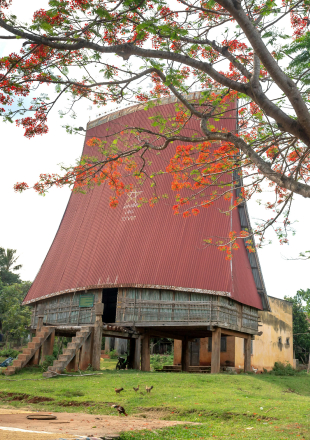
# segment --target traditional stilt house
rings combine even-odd
[[[56,361],[48,374],[66,369],[86,368],[90,364],[99,369],[102,335],[126,338],[130,340],[130,367],[138,368],[150,369],[150,337],[167,337],[182,341],[181,366],[187,372],[190,365],[190,347],[196,338],[211,338],[212,352],[211,373],[220,372],[221,335],[232,335],[245,339],[244,368],[250,370],[251,341],[258,332],[258,310],[270,310],[257,254],[248,252],[243,241],[231,261],[226,261],[224,253],[211,246],[204,248],[203,239],[211,236],[224,237],[232,230],[238,231],[250,227],[246,204],[224,216],[219,210],[226,210],[225,200],[214,207],[204,210],[196,217],[183,218],[172,214],[172,206],[175,195],[171,189],[171,177],[163,174],[157,183],[157,194],[166,194],[165,199],[151,208],[144,204],[138,208],[138,201],[141,196],[149,199],[155,191],[147,182],[143,186],[138,185],[121,199],[117,209],[109,209],[108,202],[111,192],[107,185],[96,186],[85,194],[73,192],[54,240],[38,274],[24,301],[33,307],[31,328],[36,329],[36,337],[7,373],[11,374],[29,362],[38,363],[40,354],[50,354],[54,335],[72,335],[73,339],[61,357]],[[146,112],[142,104],[120,110],[88,123],[86,138],[97,137],[108,140],[127,126],[151,127],[149,118],[159,112],[164,118],[174,113],[175,98],[168,98]],[[171,145],[168,151],[148,153],[149,168],[165,169],[174,150]],[[186,128],[188,134],[200,133],[199,121],[193,118]],[[234,131],[236,124],[235,110],[231,110],[230,117],[226,119],[226,129]],[[84,154],[93,155],[94,151],[85,143]],[[200,97],[198,91],[191,99]]]

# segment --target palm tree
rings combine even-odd
[[[0,270],[4,270],[8,272],[15,271],[21,269],[22,265],[14,265],[17,261],[19,257],[18,256],[14,257],[17,251],[12,249],[8,249],[0,248]]]

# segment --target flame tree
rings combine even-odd
[[[310,66],[309,0],[181,0],[170,2],[163,0],[49,0],[48,9],[35,11],[31,24],[26,24],[10,12],[11,0],[0,0],[0,39],[20,39],[19,53],[8,53],[0,59],[0,114],[5,119],[23,127],[28,138],[48,132],[48,115],[59,101],[69,97],[70,105],[64,113],[74,113],[75,105],[81,100],[87,100],[99,107],[110,104],[142,102],[151,107],[156,101],[168,96],[176,97],[175,113],[166,119],[159,113],[151,119],[151,129],[137,126],[126,127],[104,140],[93,138],[90,142],[97,154],[82,157],[77,166],[67,168],[59,175],[42,175],[33,188],[42,194],[52,186],[72,185],[76,191],[108,180],[112,191],[110,206],[116,207],[120,196],[129,189],[122,178],[130,172],[139,183],[149,181],[153,187],[162,173],[171,175],[172,189],[177,192],[173,209],[175,214],[196,215],[222,198],[232,201],[228,211],[268,188],[267,206],[272,216],[257,226],[254,231],[231,232],[225,240],[212,243],[212,237],[205,240],[209,245],[214,244],[229,254],[237,239],[247,237],[249,250],[254,248],[250,239],[253,233],[259,237],[258,245],[263,244],[266,228],[273,226],[282,243],[287,241],[293,198],[295,194],[310,198],[309,172],[310,134],[309,94]],[[147,150],[162,150],[170,147],[171,159],[167,167],[149,175],[144,164]],[[182,131],[193,118],[199,121],[203,137],[183,136]],[[235,130],[219,129],[236,102],[238,118]],[[201,91],[199,100],[190,99],[189,93],[197,88]],[[152,207],[161,197],[154,189],[154,196],[148,201]],[[15,185],[16,192],[30,187],[24,181]],[[206,189],[209,195],[197,202],[197,194]],[[45,91],[47,84],[56,86],[50,97]],[[124,140],[121,148],[117,146],[116,138]],[[238,190],[234,198],[231,182]],[[170,143],[178,141],[178,148],[172,147]],[[15,99],[19,106],[10,109]],[[73,132],[78,129],[66,127]]]

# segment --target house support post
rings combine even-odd
[[[141,336],[138,336],[140,337],[134,339],[135,343],[134,357],[133,364],[133,369],[139,370],[140,368],[141,349]]]
[[[188,372],[189,371],[190,361],[190,343],[187,337],[183,337],[185,338],[182,341],[182,350],[181,367],[182,371],[184,371]]]
[[[220,358],[221,338],[221,328],[217,327],[212,333],[212,344],[211,365],[211,374],[215,374],[220,373]]]
[[[38,320],[36,330],[36,336],[38,336],[38,334],[41,330],[43,326],[44,313],[44,309],[45,307],[43,303],[39,303],[38,306]],[[39,365],[41,353],[41,346],[36,352],[28,364],[29,365]]]
[[[109,337],[105,336],[105,352],[108,353],[110,352],[110,347],[111,337]]]
[[[244,372],[250,372],[251,370],[251,335],[248,335],[244,340]]]
[[[78,371],[79,367],[80,351],[82,350],[80,349],[81,348],[77,349],[75,355],[68,365],[67,365],[66,369],[68,372],[73,371]]]
[[[96,316],[95,325],[93,333],[93,337],[92,360],[92,367],[96,370],[100,370],[101,347],[102,345],[102,317],[104,308],[104,304],[102,303],[97,303],[95,306],[95,312]]]
[[[55,338],[55,329],[53,329],[53,330],[49,336],[45,341],[42,346],[42,363],[45,359],[45,356],[49,356],[53,355],[53,351]]]
[[[134,362],[135,344],[135,339],[131,338],[129,341],[129,347],[128,364],[128,369],[133,369],[134,367]]]
[[[150,371],[150,338],[149,334],[146,333],[143,338],[142,341],[142,347],[141,366],[141,370],[144,371]]]
[[[79,367],[81,371],[85,371],[88,367],[88,366],[92,364],[92,343],[94,331],[92,329],[92,332],[89,337],[88,337],[84,343],[81,348],[80,356],[80,360]]]

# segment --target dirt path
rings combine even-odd
[[[112,434],[118,434],[123,431],[138,430],[148,429],[153,430],[184,423],[186,422],[168,421],[150,418],[145,419],[132,416],[121,416],[93,415],[82,413],[53,413],[57,416],[57,420],[29,420],[25,417],[29,414],[34,414],[34,412],[14,410],[8,410],[0,408],[0,436],[1,440],[46,440],[64,438],[83,436],[102,437]],[[17,428],[32,431],[37,431],[41,434],[14,432],[1,429],[1,427]],[[44,434],[41,432],[54,433],[56,434]]]

